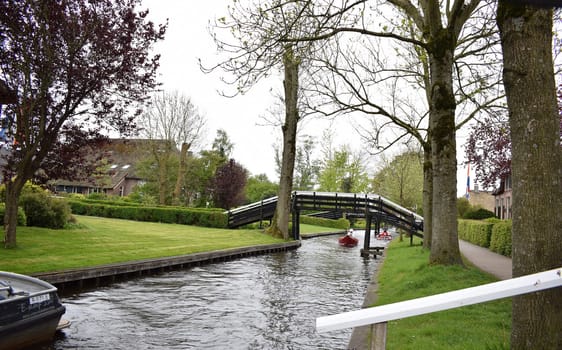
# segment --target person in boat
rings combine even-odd
[[[351,227],[348,231],[347,236],[353,237],[353,230]]]
[[[390,234],[388,233],[386,227],[385,229],[384,227],[383,232],[381,232],[378,236],[378,238],[384,239],[390,237]]]

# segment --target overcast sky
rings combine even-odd
[[[259,117],[267,114],[274,101],[271,90],[282,91],[282,79],[274,77],[257,85],[245,95],[232,98],[221,97],[217,91],[229,88],[220,81],[220,74],[205,74],[199,69],[198,58],[210,64],[217,61],[216,49],[207,29],[210,20],[226,15],[226,7],[232,0],[187,1],[183,0],[143,0],[143,7],[150,10],[150,19],[157,23],[162,23],[168,18],[169,24],[164,41],[156,46],[156,50],[161,54],[160,80],[163,84],[163,89],[167,91],[178,91],[191,98],[194,103],[207,119],[207,142],[202,149],[208,149],[219,128],[225,130],[234,145],[232,157],[254,175],[265,173],[273,181],[277,181],[274,159],[273,143],[281,138],[281,130],[270,126],[261,126],[263,120]],[[334,124],[327,121],[309,121],[305,123],[301,133],[317,137],[317,148],[320,149],[320,137],[325,129],[330,128],[336,133],[335,146],[347,144],[358,150],[361,143],[359,137],[350,124],[349,119],[342,118]],[[466,169],[459,165],[458,188],[459,195],[463,195],[466,185]],[[376,164],[376,160],[370,159],[371,170]],[[458,157],[462,162],[465,153],[459,153]]]

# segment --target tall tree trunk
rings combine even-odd
[[[512,145],[513,222],[512,229],[512,240],[513,276],[515,277],[559,267],[562,263],[560,248],[562,240],[562,216],[560,212],[562,205],[562,158],[560,144],[560,118],[558,114],[552,55],[552,10],[511,5],[509,1],[499,1],[497,20],[501,35],[504,65],[503,75],[508,105]],[[511,349],[562,349],[562,300],[560,288],[512,297],[512,326]]]
[[[15,248],[17,244],[16,233],[17,219],[17,215],[19,202],[19,198],[25,182],[22,177],[17,177],[12,181],[8,181],[6,184],[5,203],[4,226],[5,235],[4,240],[4,248]]]
[[[453,56],[455,44],[451,34],[443,28],[435,37],[441,39],[436,41],[430,52],[431,83],[430,100],[429,123],[431,131],[431,146],[433,171],[432,222],[432,236],[430,258],[430,263],[450,265],[455,264],[462,265],[458,239],[456,199],[457,180],[456,175],[456,139],[455,115],[456,103],[454,95],[452,79]]]
[[[286,111],[285,118],[285,122],[282,128],[283,134],[283,147],[279,188],[278,202],[270,230],[271,235],[289,239],[289,233],[290,204],[293,179],[293,175],[296,153],[296,140],[297,124],[299,119],[297,103],[298,99],[298,67],[299,63],[291,48],[287,47],[283,57],[283,61],[285,73],[284,82],[285,104]]]
[[[431,149],[430,145],[424,147],[423,177],[423,202],[424,230],[423,232],[424,236],[423,245],[424,249],[431,249],[432,231],[433,191],[433,176],[431,156]]]
[[[180,200],[179,200],[181,192],[181,188],[184,181],[185,177],[187,162],[187,155],[191,144],[183,142],[181,147],[177,179],[174,190],[172,202],[175,206],[180,204]]]

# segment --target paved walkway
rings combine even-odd
[[[459,246],[462,255],[475,266],[480,269],[491,274],[499,279],[503,280],[512,278],[512,262],[511,258],[500,255],[489,250],[465,241],[459,240]]]

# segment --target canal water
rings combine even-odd
[[[336,236],[326,236],[301,241],[302,245],[298,250],[206,265],[135,279],[67,297],[62,300],[67,309],[64,318],[72,321],[71,327],[58,334],[56,340],[45,349],[297,349],[346,349],[352,329],[318,334],[315,329],[315,321],[317,317],[355,310],[361,307],[369,280],[381,261],[360,257],[363,235],[360,230],[356,235],[360,240],[359,246],[352,248],[339,247]]]

